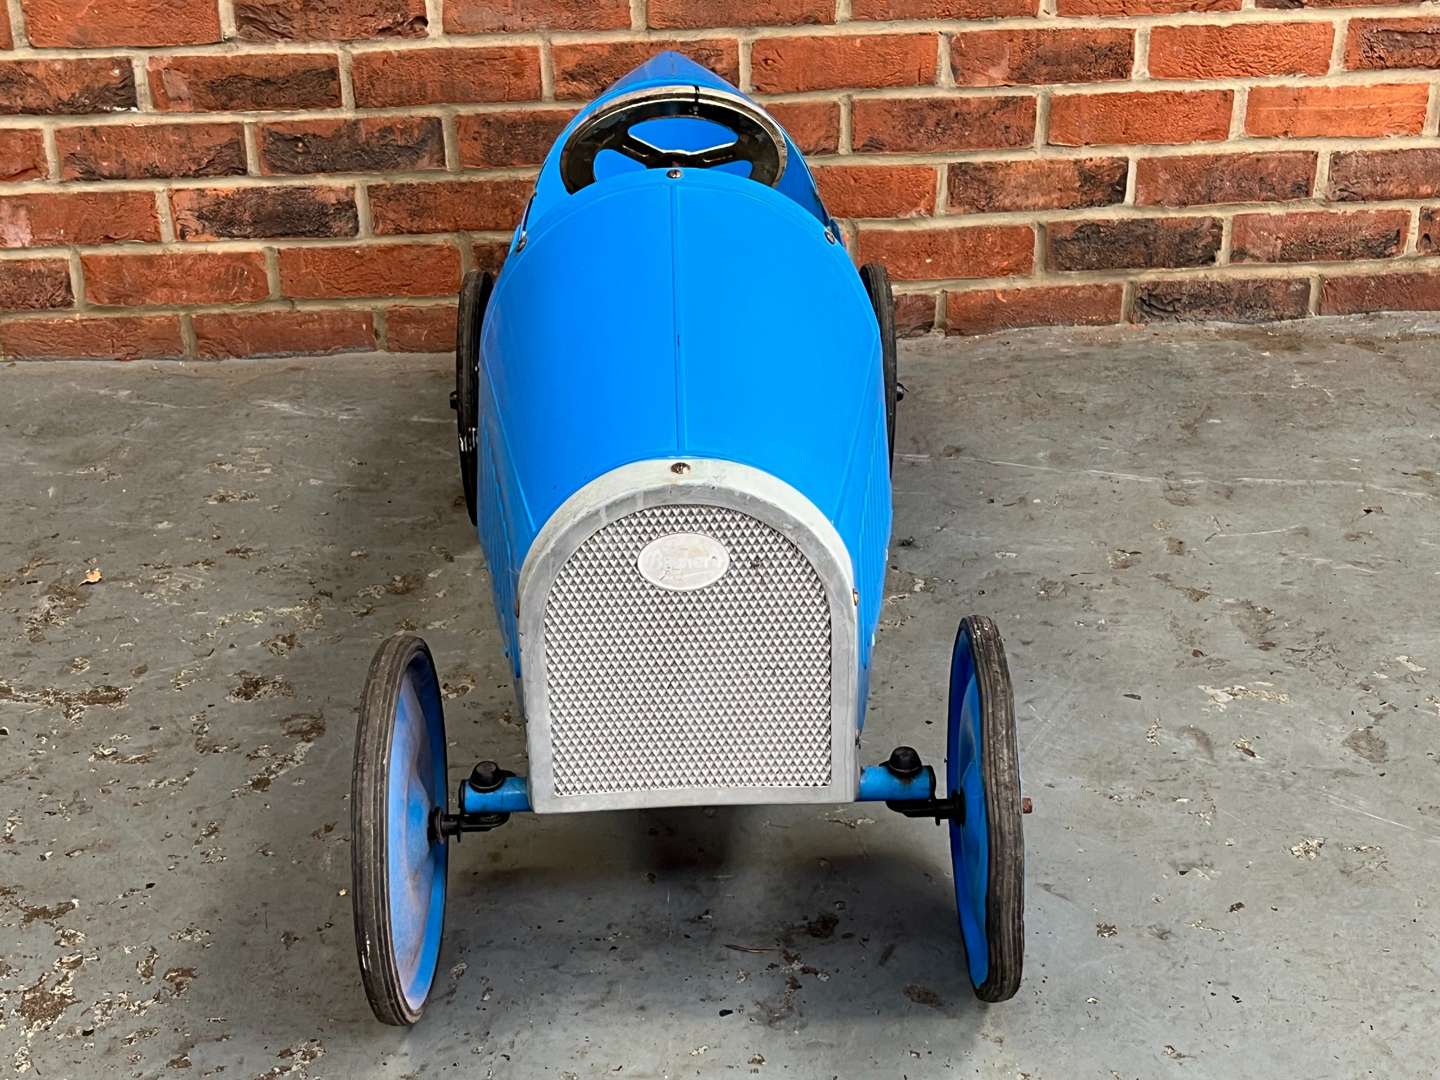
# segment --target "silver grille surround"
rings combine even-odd
[[[560,796],[700,787],[823,787],[830,782],[830,616],[823,583],[802,552],[782,534],[754,517],[729,508],[700,504],[674,504],[637,511],[601,527],[570,556],[551,587],[544,617],[555,791]],[[638,555],[652,541],[675,533],[696,533],[716,539],[730,554],[730,567],[716,582],[694,590],[668,590],[642,575]]]
[[[730,462],[687,459],[682,470],[673,459],[625,465],[595,480],[555,511],[530,548],[520,578],[521,703],[526,718],[532,807],[539,812],[714,804],[851,801],[858,785],[855,744],[858,737],[856,619],[850,558],[833,526],[804,496],[767,473]],[[693,591],[664,590],[642,577],[635,559],[649,541],[681,531],[717,538],[731,553],[731,567],[718,581]]]

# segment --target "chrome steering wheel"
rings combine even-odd
[[[785,170],[787,151],[784,133],[771,117],[743,96],[707,87],[680,85],[648,88],[617,96],[588,116],[573,130],[560,154],[560,174],[567,191],[574,193],[595,182],[596,157],[604,150],[613,150],[648,168],[705,168],[742,161],[750,165],[750,179],[774,187]],[[646,121],[671,118],[693,118],[712,122],[733,132],[734,140],[699,150],[663,149],[633,134],[633,128]]]

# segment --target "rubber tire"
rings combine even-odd
[[[484,315],[493,288],[494,276],[486,271],[472,270],[465,274],[460,288],[456,333],[456,407],[458,454],[467,512],[472,525],[477,523],[478,431],[479,385],[478,352]]]
[[[1024,855],[1021,793],[1012,683],[1000,633],[991,619],[979,615],[963,618],[956,638],[968,634],[981,705],[981,771],[988,827],[988,863],[985,929],[989,956],[987,979],[974,989],[978,999],[996,1004],[1016,995],[1022,978],[1024,935]]]
[[[893,467],[898,389],[897,356],[894,297],[888,272],[882,263],[871,262],[861,266],[860,275],[876,316],[881,345],[888,443],[888,458],[893,472]]]
[[[391,739],[402,676],[417,654],[423,654],[433,673],[434,663],[427,645],[420,637],[404,633],[392,636],[381,645],[371,663],[362,696],[352,776],[351,802],[352,906],[357,954],[364,988],[374,1015],[384,1024],[407,1027],[417,1022],[424,1010],[407,1002],[397,964],[388,899],[388,796],[386,780],[389,772]],[[442,905],[440,935],[443,950],[444,910]],[[441,749],[444,754],[443,711],[439,714],[442,730]]]

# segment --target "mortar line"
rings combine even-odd
[[[356,108],[356,101],[353,83],[352,68],[352,57],[348,47],[342,46],[337,49],[338,74],[341,99],[341,109],[353,112]]]
[[[191,313],[181,313],[179,317],[179,328],[184,359],[198,359],[198,339],[193,324],[193,319]]]
[[[13,52],[20,53],[28,51],[29,47],[28,28],[21,0],[6,0],[7,9],[11,31]]]
[[[238,25],[234,10],[233,0],[220,0],[218,7],[222,41],[229,41],[235,39],[238,35]]]
[[[262,166],[257,129],[258,125],[252,122],[247,122],[242,125],[242,137],[246,162],[246,172],[248,176],[258,177],[262,176]]]
[[[1348,15],[1342,15],[1333,20],[1333,39],[1328,69],[1328,73],[1333,74],[1343,72],[1345,68],[1345,59],[1346,45],[1350,20]]]

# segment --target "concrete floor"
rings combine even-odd
[[[22,365],[0,374],[0,1073],[44,1077],[587,1077],[1385,1078],[1435,1076],[1440,949],[1434,891],[1440,864],[1440,322],[1409,318],[1242,328],[1046,330],[905,346],[891,593],[879,645],[866,753],[876,760],[901,740],[939,758],[946,661],[956,619],[970,610],[995,615],[1008,639],[1029,795],[1026,979],[1015,1001],[981,1008],[961,973],[943,831],[869,806],[616,814],[521,820],[456,852],[442,972],[427,1016],[408,1034],[373,1023],[359,986],[351,933],[347,796],[357,698],[371,651],[402,626],[425,634],[443,667],[455,775],[483,755],[518,766],[523,745],[491,618],[485,569],[459,503],[444,358],[354,358],[213,365]]]

